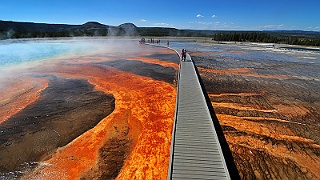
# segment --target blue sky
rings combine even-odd
[[[68,0],[0,0],[0,20],[31,22],[57,23],[70,24],[82,24],[88,21],[97,21],[104,24],[116,26],[126,22],[131,22],[138,26],[149,26],[172,27],[180,29],[231,30],[307,30],[320,31],[320,0],[169,0]]]

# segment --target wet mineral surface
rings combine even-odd
[[[75,54],[49,58],[42,61],[30,62],[8,68],[3,68],[0,80],[0,160],[0,177],[6,179],[18,178],[25,179],[166,179],[169,160],[172,126],[173,122],[176,92],[175,81],[179,60],[176,54],[170,50],[143,45],[139,45],[138,41],[115,40],[111,42],[105,42],[101,40],[94,40],[94,44],[97,48],[94,52],[84,53],[79,52]]]
[[[241,179],[320,179],[320,174],[320,77],[320,53],[295,51],[285,51],[263,46],[251,45],[228,45],[196,44],[190,47],[190,53],[197,66],[206,90],[224,133],[233,157]]]

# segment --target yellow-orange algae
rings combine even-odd
[[[180,69],[179,68],[179,64],[171,62],[162,61],[157,59],[152,58],[148,58],[138,57],[130,60],[138,60],[144,62],[153,64],[157,64],[165,67],[171,67],[175,69],[176,70]]]
[[[318,114],[312,111],[318,108],[317,104],[302,100],[298,98],[304,90],[294,90],[296,94],[294,95],[290,92],[284,92],[289,89],[283,88],[287,85],[292,89],[300,87],[299,82],[291,84],[296,79],[309,80],[302,76],[295,76],[288,71],[286,74],[277,74],[278,71],[272,71],[262,74],[261,71],[254,68],[236,68],[226,69],[204,68],[198,67],[201,75],[207,82],[210,88],[214,87],[214,82],[219,82],[219,87],[217,88],[221,94],[209,94],[212,104],[216,111],[219,122],[222,126],[225,136],[231,150],[241,177],[244,179],[290,179],[294,178],[303,179],[320,179],[319,162],[320,162],[319,153],[320,148],[318,140],[317,128],[313,128],[313,123],[317,123]],[[257,85],[261,82],[267,82],[268,88],[255,89],[250,85],[245,82],[240,84],[245,88],[249,87],[250,91],[244,89],[241,93],[223,93],[232,91],[232,87],[225,88],[223,85],[228,85],[229,78],[225,79],[223,79],[232,73],[235,80],[242,79],[248,80]],[[211,55],[218,54],[231,54],[236,52],[225,52],[203,52],[189,53],[193,56],[199,56],[205,59]],[[283,86],[273,86],[271,82],[276,82]],[[272,66],[272,70],[277,70],[278,68]],[[299,73],[304,71],[299,68]],[[224,59],[224,63],[229,60]],[[249,79],[245,77],[255,77]],[[239,92],[236,86],[236,92]]]
[[[6,86],[5,87],[0,89],[0,114],[2,114],[2,116],[0,116],[0,124],[16,113],[23,109],[30,104],[34,102],[39,98],[40,94],[40,92],[48,86],[48,80],[41,78],[35,78],[27,77],[29,78],[19,77],[14,77],[16,78],[11,78],[10,81],[6,82]]]
[[[286,126],[280,127],[275,125],[269,124],[260,124],[258,120],[268,120],[277,121],[285,123],[295,123],[290,121],[272,118],[256,117],[243,117],[235,116],[224,114],[216,114],[221,124],[233,127],[237,129],[237,131],[244,132],[251,132],[251,133],[269,137],[276,139],[280,141],[285,141],[295,143],[305,143],[315,148],[319,148],[317,144],[313,140],[297,136],[295,133]],[[317,162],[319,162],[320,160],[317,156],[305,156],[303,150],[298,146],[294,148],[296,153],[292,153],[287,147],[281,144],[277,145],[273,145],[271,142],[266,144],[263,140],[259,140],[255,139],[250,136],[235,136],[237,137],[227,135],[226,138],[229,143],[233,144],[237,144],[252,149],[263,149],[267,151],[274,156],[281,158],[286,158],[290,159],[298,164],[303,167],[307,167],[312,173],[319,177],[318,166]],[[241,106],[240,104],[228,103],[220,103],[212,102],[214,107],[225,107],[237,109],[242,110],[248,110],[247,107]],[[265,111],[267,112],[271,110],[264,110],[254,109],[257,111]],[[254,110],[251,106],[249,110]],[[304,124],[298,123],[296,123],[302,125]],[[249,119],[252,121],[247,121]]]
[[[220,74],[231,74],[244,76],[253,77],[263,78],[276,79],[285,79],[294,78],[294,76],[284,75],[263,75],[256,73],[252,72],[252,69],[250,68],[239,68],[231,69],[221,70],[215,69],[197,68],[202,72],[206,72]]]
[[[118,71],[114,69],[106,67],[102,68],[91,65],[82,65],[80,66],[63,66],[56,69],[46,70],[45,73],[49,73],[55,74],[69,78],[82,78],[86,79],[98,89],[110,94],[113,94],[116,100],[114,112],[102,120],[99,124],[76,139],[66,146],[60,149],[47,160],[43,163],[44,165],[25,178],[32,179],[78,179],[85,172],[96,164],[98,157],[98,151],[110,134],[109,128],[113,128],[114,121],[126,119],[134,134],[135,130],[135,126],[141,126],[141,132],[136,133],[135,142],[135,146],[126,161],[117,179],[166,179],[168,166],[172,127],[175,102],[175,88],[171,85],[167,83],[140,76]],[[129,117],[125,114],[131,113]]]

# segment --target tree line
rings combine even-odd
[[[4,21],[0,20],[0,39],[21,38],[32,38],[55,37],[67,37],[90,36],[163,36],[186,37],[209,37],[217,41],[253,42],[274,43],[279,43],[297,45],[320,46],[320,32],[296,31],[227,31],[205,30],[180,30],[175,28],[155,27],[138,27],[131,23],[125,23],[118,26],[111,26],[102,24],[98,22],[90,22],[80,25],[56,24],[37,23],[29,22],[20,22]]]
[[[274,33],[274,34],[262,32],[222,32],[214,34],[213,39],[213,40],[218,41],[225,41],[246,42],[251,42],[272,43],[280,43],[294,45],[299,45],[316,46],[320,46],[320,35],[304,35],[300,34],[278,33]]]

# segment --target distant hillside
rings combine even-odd
[[[80,25],[56,24],[26,22],[0,21],[0,39],[21,38],[31,38],[54,37],[67,37],[90,36],[190,36],[204,36],[213,35],[210,33],[194,30],[179,30],[174,28],[154,27],[138,27],[131,23],[125,23],[118,26],[111,26],[102,24],[98,22],[88,22],[84,24]]]
[[[96,22],[88,22],[84,24],[80,25],[55,24],[38,23],[28,22],[20,22],[4,21],[0,21],[0,39],[17,38],[29,38],[52,37],[63,37],[86,36],[136,36],[138,31],[136,26],[132,24],[128,23],[117,26],[110,26],[106,25]]]
[[[266,42],[305,45],[320,46],[320,32],[306,31],[229,31],[207,30],[180,30],[175,28],[153,27],[138,27],[131,23],[125,23],[118,26],[111,26],[102,24],[98,22],[90,22],[80,25],[56,24],[26,22],[0,21],[0,39],[21,38],[32,38],[55,37],[103,36],[165,36],[188,37],[209,37],[217,41],[228,41],[251,42]]]

